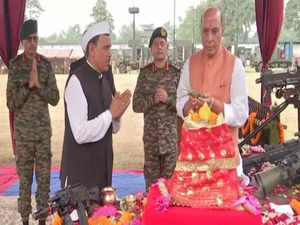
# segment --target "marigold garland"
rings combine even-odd
[[[250,133],[252,133],[253,132],[255,128],[254,127],[257,113],[253,112],[249,115],[248,123],[249,121]],[[262,132],[262,130],[258,132],[254,137],[250,139],[252,145],[257,145],[262,135],[263,130]],[[264,122],[266,120],[264,119],[260,122]]]
[[[252,138],[251,139],[251,144],[256,145],[257,145],[263,133],[263,130],[260,131],[256,134],[257,135]],[[253,132],[254,130],[254,126],[250,126],[250,131]],[[262,123],[266,120],[264,119],[262,119],[261,122]]]
[[[52,225],[62,225],[63,221],[61,217],[57,214],[56,214],[53,220]]]
[[[101,216],[95,219],[93,218],[89,218],[88,220],[88,224],[91,225],[120,225],[129,224],[133,217],[131,213],[127,212],[122,212],[121,215],[120,219],[117,221],[110,220],[109,218],[105,216]],[[52,223],[52,225],[62,225],[63,223],[63,221],[61,217],[56,214]]]
[[[283,124],[279,122],[278,124],[280,135],[279,133],[279,137],[280,143],[283,143],[285,138],[284,137],[284,128]]]
[[[298,200],[294,199],[292,199],[289,204],[291,205],[291,206],[297,214],[298,215],[300,215],[300,202]]]
[[[254,131],[255,127],[254,128],[255,124],[259,124],[258,125],[262,123],[267,119],[270,117],[269,113],[267,113],[266,118],[260,121],[257,119],[256,118],[256,112],[253,112],[249,115],[247,123],[241,128],[242,134],[244,136],[250,132],[250,133]],[[284,141],[284,125],[279,122],[278,121],[279,135],[279,139],[280,143],[283,143]],[[257,145],[263,133],[263,131],[259,131],[254,137],[250,139],[250,141],[252,145]]]
[[[242,128],[242,134],[245,136],[249,131],[250,125],[255,117],[256,117],[256,114],[257,113],[254,112],[250,113],[250,114],[248,118],[248,120],[246,124],[246,126],[245,124]]]
[[[121,212],[122,215],[118,221],[113,221],[108,218],[109,217],[101,216],[96,219],[90,218],[88,222],[89,225],[122,225],[128,223],[132,220],[132,214],[128,212]]]
[[[249,121],[247,121],[247,123],[241,128],[242,134],[244,137],[249,131]]]

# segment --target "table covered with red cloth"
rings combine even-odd
[[[262,225],[262,216],[256,216],[246,211],[242,211],[223,209],[204,209],[184,207],[169,207],[166,212],[161,212],[156,209],[155,201],[161,194],[156,186],[151,188],[147,199],[147,203],[144,209],[143,221],[143,225]]]

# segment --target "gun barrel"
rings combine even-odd
[[[252,167],[259,169],[262,166],[263,162],[269,162],[277,165],[284,157],[294,152],[295,153],[300,151],[300,139],[292,139],[282,144],[276,145],[265,145],[264,147],[266,152],[249,156],[249,157],[243,159],[243,168],[246,173],[248,173]]]
[[[300,176],[297,174],[299,174],[300,166],[300,151],[295,150],[297,151],[295,151],[284,156],[279,163],[278,166],[273,167],[257,173],[254,175],[255,179],[256,182],[263,192],[265,196],[266,195],[272,191],[278,184],[284,184],[289,186],[294,184],[299,181]]]
[[[289,71],[285,72],[274,73],[271,71],[267,71],[263,73],[262,73],[260,79],[259,77],[256,81],[256,83],[260,82],[264,84],[265,86],[269,86],[270,88],[277,87],[283,87],[288,85],[292,85],[296,86],[300,84],[300,74],[299,72],[295,73],[290,73]]]
[[[63,224],[66,225],[74,225],[74,224],[69,214],[67,214],[63,216]]]
[[[45,218],[50,214],[50,209],[48,208],[43,208],[45,209],[41,209],[33,213],[32,216],[35,220],[37,220]]]
[[[284,169],[279,166],[275,166],[277,167],[274,167],[267,169],[266,170],[255,174],[255,178],[256,182],[258,185],[263,191],[264,195],[266,195],[272,191],[278,184],[282,184],[284,181],[283,175],[284,171]]]

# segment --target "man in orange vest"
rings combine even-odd
[[[222,39],[224,32],[224,26],[220,10],[216,8],[208,8],[203,15],[201,21],[201,33],[203,49],[197,52],[188,59],[185,64],[181,75],[177,92],[177,101],[176,105],[178,115],[183,118],[188,115],[190,109],[197,110],[206,102],[216,114],[223,113],[226,122],[231,128],[236,151],[236,158],[240,163],[238,169],[238,175],[242,176],[248,183],[249,179],[243,173],[241,159],[238,149],[238,128],[242,126],[248,117],[249,110],[248,107],[248,96],[245,78],[245,71],[241,60],[230,53],[222,44]],[[201,99],[192,97],[188,97],[188,93],[191,89],[196,91],[207,97]]]

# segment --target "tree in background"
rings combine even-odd
[[[171,23],[170,21],[162,25],[167,31],[168,35],[168,41],[171,45],[173,43],[173,39],[174,35],[173,36],[174,32],[173,34],[174,30],[174,27]],[[152,30],[148,38],[149,41],[150,37],[150,36],[153,30]]]
[[[280,37],[280,41],[299,41],[300,39],[300,7],[299,0],[289,0],[286,5],[285,11],[284,24]]]
[[[148,46],[150,38],[152,34],[152,33],[156,27],[154,27],[154,24],[143,24],[138,27],[136,27],[136,40],[139,45],[143,44],[147,46]],[[132,24],[130,25],[122,25],[117,40],[118,43],[128,43],[133,37],[133,29]],[[167,31],[168,33],[168,40],[171,44],[173,40],[173,27],[170,22],[168,22],[162,25]]]
[[[126,43],[128,44],[133,38],[133,28],[132,24],[130,25],[122,25],[121,29],[120,30],[119,35],[117,39],[118,43]],[[141,25],[142,29],[140,29],[136,27],[135,30],[135,39],[138,45],[143,44],[145,43],[146,35],[145,35],[146,33],[143,28],[146,25]]]
[[[56,43],[63,44],[76,44],[80,43],[81,38],[82,34],[79,24],[75,24],[74,26],[69,26],[69,28],[60,32],[59,34],[53,34],[46,38],[40,38],[40,41],[38,41],[42,44],[58,44]]]
[[[120,29],[119,35],[117,39],[118,42],[121,43],[128,43],[132,38],[132,26],[124,25],[122,25],[122,27]]]
[[[39,40],[39,44],[45,45],[48,44],[59,44],[58,39],[58,34],[54,33],[49,36],[47,37],[40,37]]]
[[[38,18],[44,10],[41,5],[39,1],[40,0],[27,0],[26,3],[25,16],[25,20],[30,19],[38,19]]]
[[[95,6],[93,7],[91,15],[94,20],[94,23],[105,21],[109,23],[110,27],[111,38],[114,42],[116,40],[116,36],[113,32],[114,28],[114,21],[113,17],[109,11],[107,10],[106,1],[104,0],[97,0]]]
[[[201,39],[200,34],[201,16],[205,10],[209,7],[216,7],[220,9],[222,13],[224,21],[225,26],[224,43],[227,46],[236,45],[239,43],[247,42],[249,33],[255,24],[256,19],[255,16],[255,6],[253,0],[208,0],[207,1],[203,1],[198,5],[194,7],[190,7],[186,14],[185,18],[181,20],[180,25],[178,29],[176,38],[183,40],[191,40],[194,38],[195,43],[199,43]]]
[[[186,40],[193,41],[194,39],[194,43],[200,43],[201,40],[200,31],[201,16],[205,10],[206,6],[205,2],[202,2],[201,4],[195,7],[192,6],[187,10],[185,18],[179,18],[180,24],[176,34],[176,39],[181,40]]]
[[[247,43],[249,38],[249,34],[255,26],[256,22],[255,7],[255,2],[252,0],[226,0],[226,5],[224,0],[218,0],[217,3],[223,14],[225,26],[224,43],[228,45],[233,45],[237,46],[238,43]]]
[[[142,25],[141,26],[141,34],[140,34],[142,39],[142,43],[146,45],[147,46],[148,46],[150,38],[151,38],[152,33],[154,30],[155,29],[154,24],[144,24]]]
[[[67,30],[63,30],[59,35],[58,37],[59,43],[68,44],[80,43],[81,38],[82,34],[79,24],[77,24],[73,26],[69,26],[69,27]]]

